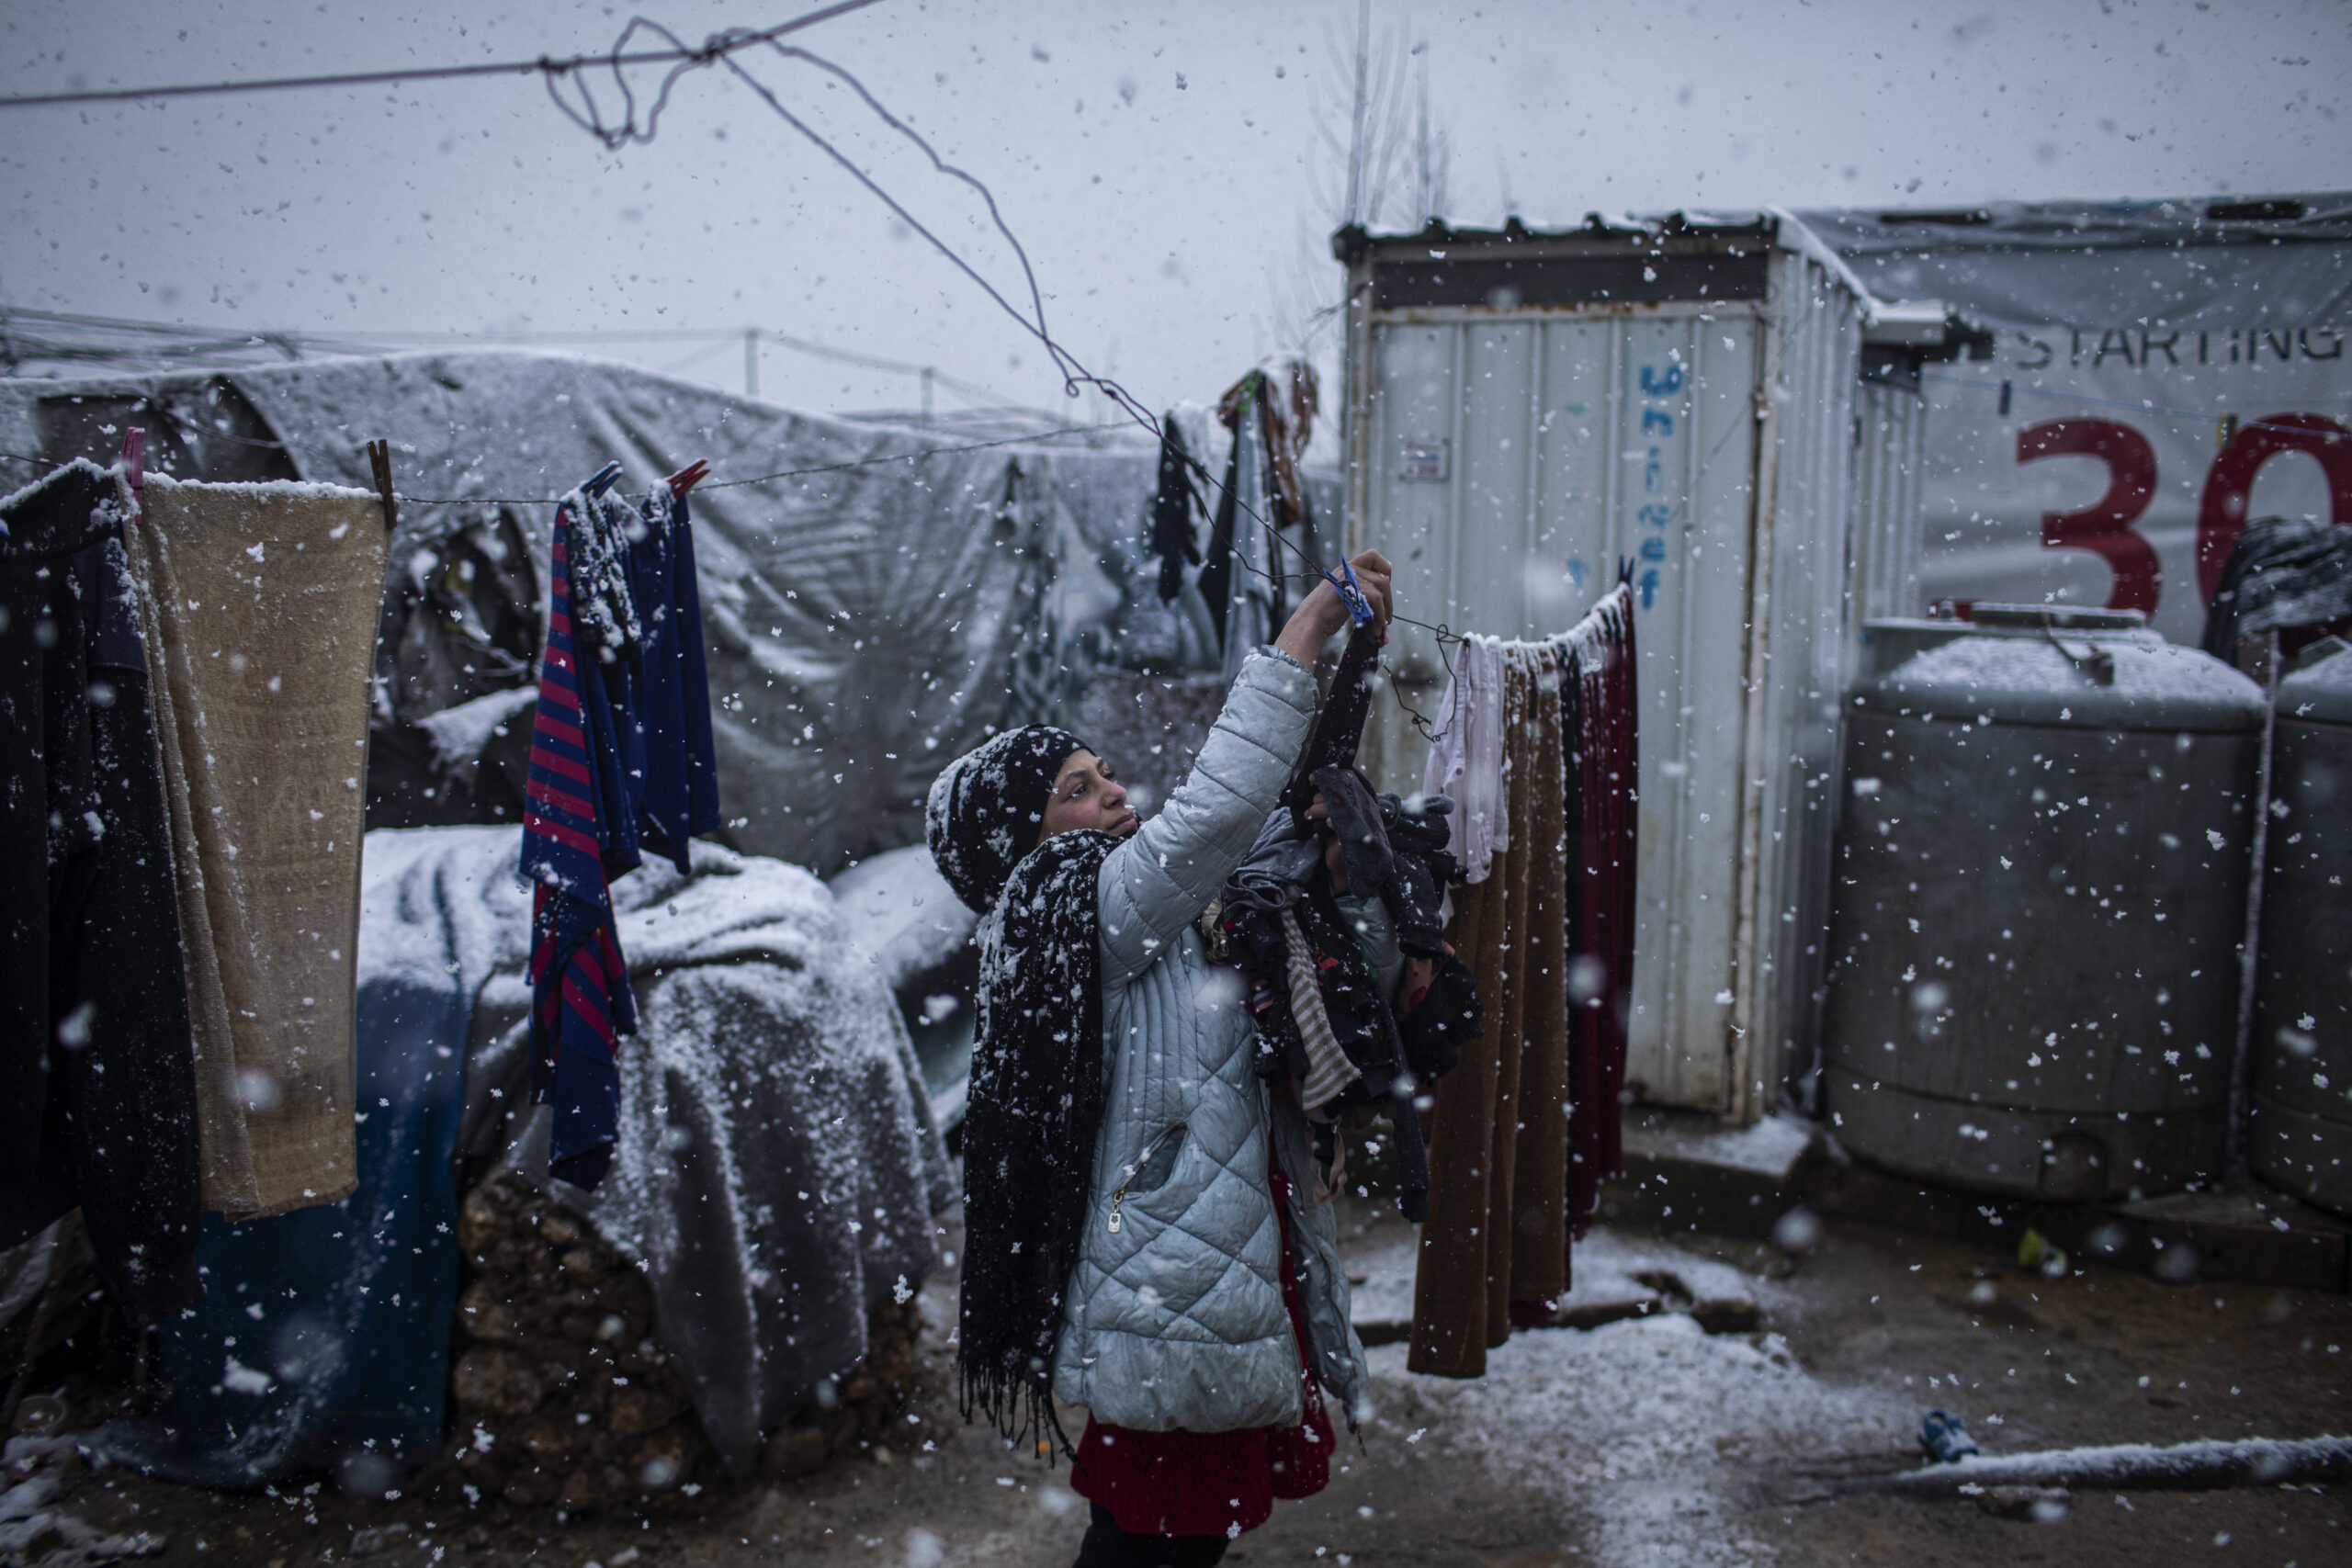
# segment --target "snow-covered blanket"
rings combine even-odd
[[[593,1195],[552,1182],[549,1189],[647,1272],[655,1297],[658,1337],[683,1374],[707,1436],[732,1472],[749,1473],[763,1435],[864,1356],[868,1313],[916,1288],[936,1260],[933,1217],[952,1197],[951,1173],[899,1008],[878,973],[853,953],[830,891],[800,868],[697,841],[692,877],[651,862],[613,886],[618,936],[639,1002],[640,1032],[620,1042],[621,1115],[612,1171]],[[527,931],[529,892],[508,876],[481,878],[482,908],[447,912],[451,921],[497,933],[501,961],[476,1004],[460,1156],[478,1170],[484,1156],[544,1183],[547,1116],[528,1108],[527,990],[517,938]],[[511,865],[518,847],[514,829],[412,829],[401,838],[432,837],[445,855]]]
[[[501,1165],[543,1184],[647,1271],[656,1303],[656,1335],[683,1374],[707,1435],[731,1471],[748,1473],[763,1435],[864,1356],[868,1313],[918,1287],[936,1260],[932,1218],[952,1197],[951,1175],[904,1024],[883,974],[848,938],[831,892],[802,869],[697,841],[690,877],[659,862],[621,879],[612,892],[643,1022],[620,1046],[621,1122],[611,1174],[593,1195],[546,1179],[546,1113],[528,1106],[526,960],[531,892],[515,875],[520,837],[514,828],[441,828],[373,832],[366,840],[359,951],[360,1191],[344,1204],[228,1227],[208,1223],[209,1299],[167,1347],[187,1395],[167,1421],[108,1433],[112,1458],[203,1484],[254,1486],[367,1445],[404,1463],[431,1458],[438,1442],[458,1268],[454,1167],[471,1176]]]

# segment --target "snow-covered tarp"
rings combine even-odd
[[[951,1130],[963,1120],[976,1021],[972,1004],[978,978],[977,951],[970,941],[978,920],[941,875],[925,846],[917,845],[875,856],[839,874],[830,883],[843,926],[852,964],[865,964],[897,996],[920,1062],[934,1118],[943,1130]]]
[[[1171,673],[1213,658],[1182,612],[1160,603],[1146,541],[1157,449],[1141,433],[933,429],[807,415],[612,363],[487,351],[397,355],[99,381],[0,380],[0,451],[59,459],[82,453],[110,460],[123,425],[147,427],[151,468],[211,479],[316,479],[373,489],[365,442],[389,438],[401,507],[388,589],[370,762],[372,796],[400,784],[416,796],[370,825],[514,818],[529,724],[507,694],[528,683],[543,620],[551,500],[616,458],[634,494],[700,457],[713,470],[693,499],[727,841],[829,873],[852,859],[921,840],[921,800],[938,768],[1001,724],[1074,717],[1096,666]],[[429,729],[424,719],[478,700],[483,705]]]

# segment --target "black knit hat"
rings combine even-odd
[[[977,912],[987,913],[1017,864],[1037,845],[1046,807],[1062,762],[1087,744],[1065,729],[1034,724],[999,736],[954,761],[935,779],[927,802],[926,840],[939,871],[962,900]]]

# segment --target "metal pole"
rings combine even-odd
[[[2253,1025],[2272,789],[2276,709],[2280,660],[2278,634],[2274,630],[2263,635],[2257,657],[2265,703],[2252,827],[2245,914],[2237,957],[2239,987],[2228,1099],[2223,1183],[2231,1190],[2245,1190],[2251,1183],[2249,1135],[2250,1089],[2255,1053]]]
[[[744,334],[744,382],[746,398],[755,398],[758,394],[758,349],[759,329],[748,328]]]
[[[933,421],[933,368],[927,366],[922,368],[921,375],[921,415],[922,423],[928,426]]]

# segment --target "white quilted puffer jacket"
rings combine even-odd
[[[1319,1382],[1346,1411],[1358,1408],[1363,1352],[1351,1326],[1332,1212],[1314,1202],[1306,1125],[1294,1100],[1274,1101],[1253,1070],[1253,1035],[1238,972],[1211,964],[1194,923],[1247,851],[1294,769],[1308,734],[1317,697],[1312,676],[1286,656],[1261,652],[1247,660],[1189,777],[1159,813],[1106,858],[1100,878],[1102,1008],[1108,1086],[1087,1230],[1073,1273],[1055,1366],[1055,1394],[1107,1423],[1144,1430],[1217,1431],[1295,1424],[1303,1418],[1298,1353],[1278,1282],[1280,1239],[1268,1178],[1270,1139],[1291,1185],[1291,1233],[1306,1274],[1302,1292]]]

